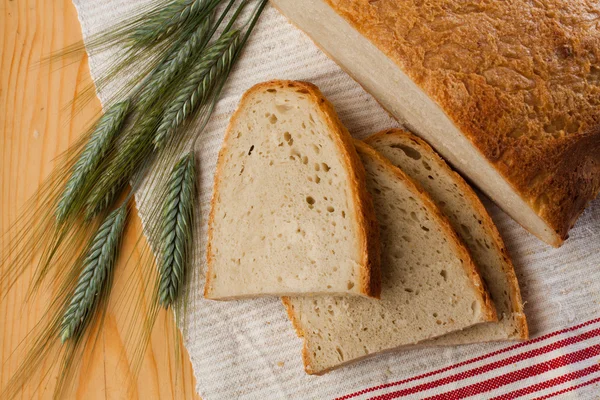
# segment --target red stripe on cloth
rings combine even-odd
[[[600,365],[595,364],[586,368],[573,372],[567,374],[520,389],[511,392],[500,396],[495,397],[490,400],[511,400],[523,396],[528,395],[577,379],[591,374],[600,371]]]
[[[563,339],[545,346],[525,352],[503,359],[475,368],[452,375],[398,391],[390,393],[398,397],[404,396],[417,393],[421,391],[427,390],[476,376],[528,359],[537,357],[567,346],[587,340],[595,337],[600,336],[600,327],[579,335]],[[384,395],[380,397],[376,397],[376,399],[387,399],[396,397],[384,397],[389,395]]]
[[[526,379],[578,362],[600,355],[600,345],[595,345],[590,347],[558,357],[554,359],[502,375],[483,381],[440,394],[425,398],[424,400],[456,400],[492,391],[506,385]],[[409,390],[394,392],[373,398],[379,400],[389,400],[415,393],[425,389],[416,390],[411,392],[409,388]]]
[[[467,365],[516,349],[528,346],[539,342],[549,338],[557,336],[561,334],[571,332],[590,325],[600,322],[600,317],[574,326],[546,334],[537,338],[523,342],[492,352],[452,365],[443,368],[402,380],[367,388],[359,391],[336,398],[335,400],[346,400],[365,394],[391,387],[411,382],[432,376]]]
[[[561,390],[544,396],[539,397],[533,400],[545,400],[563,394],[568,393],[583,387],[588,386],[595,383],[600,382],[600,377],[596,377],[596,378],[590,380],[574,386],[567,388]]]

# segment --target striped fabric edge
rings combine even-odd
[[[546,372],[600,355],[600,344],[544,362],[512,372],[504,374],[444,393],[426,398],[438,400],[452,400],[489,392],[491,388],[496,388],[508,385],[524,379],[531,378],[542,373]],[[375,400],[389,400],[414,394],[450,383],[456,382],[488,372],[499,367],[489,364],[479,368],[445,378],[420,385],[374,397]],[[523,353],[523,357],[517,356],[506,359],[498,363],[504,366],[508,365],[544,354],[562,347],[576,343],[583,340],[570,341],[565,340],[563,345],[556,347],[552,345],[546,347],[543,352],[533,352]],[[586,336],[584,340],[594,337],[600,336],[600,330],[595,330],[595,334]]]
[[[591,385],[595,383],[600,383],[600,376],[598,377],[597,377],[577,385],[573,386],[554,392],[550,394],[535,398],[534,400],[544,400],[548,399],[577,390],[577,389],[585,387]]]
[[[529,350],[488,364],[433,381],[427,382],[416,386],[372,398],[383,400],[396,398],[440,386],[451,382],[455,382],[508,365],[515,362],[533,358],[551,351],[595,337],[600,336],[600,327],[578,335],[565,338],[536,349]],[[530,346],[559,335],[575,331],[600,322],[600,317],[568,328],[555,331],[527,341],[518,343],[465,361],[409,378],[368,388],[339,397],[335,400],[347,400],[367,394],[431,377],[503,354],[516,349],[524,349]],[[600,348],[588,351],[587,356],[592,357],[600,354]],[[587,355],[578,352],[574,360]],[[556,362],[564,362],[570,360],[566,358]],[[432,397],[436,399],[444,397]]]
[[[510,400],[527,395],[533,394],[545,389],[551,388],[560,384],[572,381],[572,380],[587,376],[593,373],[600,371],[600,365],[595,364],[593,365],[561,376],[520,389],[511,392],[503,395],[495,397],[489,400]]]

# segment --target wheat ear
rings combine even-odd
[[[167,184],[167,191],[163,209],[162,233],[161,237],[162,251],[161,262],[159,268],[160,277],[159,292],[159,302],[163,307],[168,308],[176,301],[185,276],[186,266],[189,262],[189,253],[192,235],[193,212],[195,193],[195,158],[193,151],[186,155],[174,166]]]
[[[63,222],[71,213],[73,209],[73,204],[88,182],[92,174],[99,166],[103,158],[107,154],[113,143],[115,138],[121,130],[130,107],[130,101],[126,100],[116,104],[109,108],[97,122],[80,156],[73,167],[71,175],[66,183],[57,206],[56,213],[56,219],[59,224]]]
[[[141,165],[152,153],[152,141],[161,116],[159,100],[168,90],[168,86],[181,77],[181,73],[190,62],[197,57],[204,47],[209,37],[210,17],[208,17],[189,38],[179,46],[174,48],[161,64],[154,70],[138,96],[139,100],[136,106],[138,116],[130,132],[114,157],[109,163],[105,173],[93,187],[86,200],[86,219],[91,219],[110,206],[118,194]]]
[[[175,0],[164,6],[146,17],[142,25],[138,26],[130,35],[131,42],[135,44],[140,44],[153,42],[161,40],[165,38],[183,27],[187,24],[196,21],[218,4],[221,0]]]
[[[239,31],[235,30],[223,34],[213,45],[206,49],[205,53],[196,65],[192,69],[175,94],[173,100],[165,111],[161,122],[157,129],[154,139],[155,148],[161,148],[177,128],[201,105],[205,103],[212,89],[220,79],[228,73],[239,45]]]
[[[138,103],[138,108],[143,110],[148,108],[166,91],[168,87],[176,78],[190,63],[200,52],[204,47],[209,38],[209,34],[211,25],[211,18],[207,17],[185,42],[180,48],[176,49],[168,55],[166,59],[152,72],[146,84],[137,97],[140,99]]]
[[[112,273],[127,217],[127,206],[125,202],[121,207],[109,214],[92,239],[83,262],[83,268],[75,288],[71,301],[64,314],[60,336],[63,343],[82,331],[98,303],[99,298],[108,276]]]
[[[149,157],[152,152],[152,140],[159,118],[159,114],[153,113],[142,118],[138,118],[132,130],[124,140],[115,156],[110,161],[105,173],[99,179],[89,194],[86,203],[86,208],[85,219],[90,220],[111,206],[118,195],[127,183],[139,169],[143,162]]]

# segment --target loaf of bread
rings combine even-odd
[[[254,86],[243,97],[229,125],[218,160],[209,225],[207,258],[208,268],[204,295],[212,300],[272,295],[304,295],[329,294],[379,297],[380,285],[378,230],[371,200],[365,188],[365,172],[348,133],[339,120],[332,106],[313,84],[289,81],[271,81]]]
[[[271,0],[275,5],[351,75],[389,111],[414,132],[429,142],[437,151],[524,227],[551,245],[559,246],[588,203],[597,196],[600,185],[600,37],[595,16],[597,7],[586,1],[488,1],[324,0]]]
[[[381,231],[382,287],[380,300],[346,296],[299,297],[283,298],[288,314],[297,332],[304,340],[303,358],[306,371],[311,374],[322,374],[332,369],[377,353],[393,350],[478,324],[496,320],[495,310],[467,250],[460,241],[446,219],[426,193],[401,171],[363,142],[357,142],[357,149],[367,171],[367,187],[372,196]]]
[[[446,345],[505,340],[522,340],[528,338],[528,330],[518,283],[512,263],[501,238],[493,222],[478,197],[465,181],[444,162],[426,142],[407,132],[399,129],[391,129],[371,136],[364,141],[371,146],[423,187],[443,213],[447,216],[452,226],[469,250],[480,272],[495,305],[499,320],[495,323],[482,324],[465,330],[447,335],[432,343]]]

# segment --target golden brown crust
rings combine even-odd
[[[554,245],[560,245],[587,204],[597,196],[600,186],[600,71],[597,64],[600,57],[600,41],[599,28],[588,16],[595,11],[595,6],[584,0],[577,0],[566,3],[554,1],[544,3],[521,1],[510,2],[416,1],[381,0],[323,0],[389,57],[442,108],[454,123],[528,204],[558,234]]]
[[[407,131],[397,128],[392,128],[374,134],[364,139],[365,143],[369,144],[385,136],[398,137],[400,140],[405,139],[412,141],[419,147],[428,152],[437,163],[439,168],[443,169],[453,178],[453,182],[457,185],[459,190],[471,204],[481,219],[483,227],[491,239],[496,252],[502,255],[503,259],[502,267],[505,274],[510,285],[511,291],[509,294],[513,314],[512,316],[517,321],[518,329],[515,339],[524,340],[528,338],[528,332],[527,323],[523,308],[523,304],[518,281],[513,264],[502,239],[493,221],[479,198],[473,190],[461,176],[451,168],[427,142],[413,134]]]
[[[356,223],[360,230],[362,241],[362,259],[357,263],[361,266],[360,285],[360,293],[370,297],[379,298],[381,289],[379,235],[378,227],[371,198],[366,189],[366,178],[364,168],[352,143],[351,136],[339,119],[331,103],[325,99],[318,87],[310,83],[297,81],[279,80],[273,80],[255,85],[244,93],[237,109],[234,113],[228,125],[222,147],[219,153],[214,181],[213,194],[208,224],[207,269],[204,296],[208,297],[209,293],[208,289],[211,283],[213,255],[212,242],[215,206],[219,195],[219,186],[229,138],[233,126],[241,114],[248,99],[256,93],[272,88],[283,89],[293,89],[311,97],[312,101],[318,105],[318,109],[331,132],[334,142],[337,146],[349,175],[351,193],[356,210]]]
[[[355,140],[355,145],[359,153],[366,154],[384,166],[391,172],[412,192],[421,200],[431,218],[437,222],[444,232],[449,241],[455,249],[460,259],[471,284],[480,297],[483,307],[482,311],[484,314],[485,321],[493,322],[497,322],[497,316],[495,308],[482,280],[477,267],[468,251],[446,217],[421,186],[408,177],[402,170],[396,167],[388,160],[369,145],[359,140]]]

